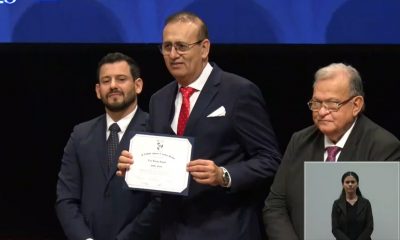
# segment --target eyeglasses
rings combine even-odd
[[[169,42],[165,42],[163,43],[159,46],[160,52],[164,55],[165,55],[169,54],[172,50],[173,47],[178,54],[183,54],[189,50],[194,46],[202,42],[204,39],[192,43],[178,42],[173,43]]]
[[[323,107],[330,112],[336,112],[344,105],[351,101],[356,96],[352,96],[346,100],[341,102],[333,101],[320,101],[310,100],[307,104],[310,110],[313,111],[318,111]]]

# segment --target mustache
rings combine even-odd
[[[111,90],[108,94],[107,92],[107,97],[109,97],[109,95],[117,93],[123,95],[123,92],[118,90],[118,89],[114,90]]]

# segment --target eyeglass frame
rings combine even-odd
[[[161,54],[166,55],[171,53],[173,47],[178,54],[183,54],[190,50],[192,47],[198,44],[199,44],[205,40],[206,39],[202,39],[192,43],[187,43],[179,41],[178,42],[170,43],[171,44],[171,48],[169,51],[165,52],[164,53],[163,46],[165,43],[165,42],[161,44],[158,46],[161,53]],[[181,48],[183,46],[187,49],[183,50],[179,50],[179,47],[177,47],[177,44],[182,44]]]
[[[329,101],[319,101],[311,100],[308,102],[307,103],[308,106],[311,111],[316,112],[320,110],[323,106],[327,111],[331,112],[335,112],[339,111],[341,107],[348,103],[356,97],[359,95],[354,95],[341,102]],[[337,108],[335,109],[328,108],[325,103],[328,102],[335,103],[337,106]],[[319,108],[314,110],[312,109],[311,104],[314,104],[312,103],[317,103],[321,104]]]

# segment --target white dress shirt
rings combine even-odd
[[[353,123],[352,125],[341,138],[335,145],[327,136],[324,136],[324,143],[325,149],[328,147],[333,146],[337,146],[341,148],[340,150],[335,157],[335,162],[337,162],[337,158],[338,159],[345,144],[355,124],[357,120],[357,118]],[[324,153],[324,161],[326,161],[327,155],[327,150],[325,150]]]

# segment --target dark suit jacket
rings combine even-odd
[[[213,187],[196,183],[191,179],[188,197],[164,194],[162,198],[161,239],[188,239],[193,240],[200,239],[259,240],[263,234],[261,217],[262,199],[268,192],[268,181],[272,180],[281,158],[275,135],[273,131],[262,95],[258,87],[250,81],[233,74],[222,71],[218,66],[213,65],[213,69],[193,108],[186,126],[184,135],[194,137],[193,159],[203,158],[212,160],[219,166],[224,166],[229,172],[233,183],[229,189],[217,186]],[[154,133],[175,134],[170,126],[175,112],[174,103],[178,88],[178,84],[174,81],[164,87],[154,94],[150,101],[150,128]],[[221,106],[225,107],[227,115],[220,117],[206,117]]]
[[[332,232],[334,236],[335,236],[337,240],[352,240],[348,236],[348,229],[352,227],[351,225],[347,224],[347,215],[346,200],[342,198],[341,199],[335,200],[332,209]],[[359,236],[358,236],[357,240],[371,240],[371,236],[373,229],[373,218],[371,206],[369,200],[359,196],[358,201],[358,205],[356,215],[356,221],[363,225],[363,230]]]
[[[270,240],[282,240],[303,239],[303,223],[304,213],[303,209],[304,163],[306,161],[323,161],[324,151],[324,135],[313,125],[298,132],[294,133],[288,145],[283,158],[281,166],[279,168],[263,210],[265,229]],[[339,156],[338,161],[400,161],[400,141],[393,135],[373,122],[364,115],[360,115]]]
[[[115,176],[116,165],[108,172],[106,148],[106,116],[104,114],[96,118],[80,124],[75,127],[65,148],[57,186],[57,192],[56,211],[63,229],[68,239],[82,240],[92,236],[95,240],[127,239],[127,236],[135,236],[139,239],[140,234],[145,234],[135,227],[134,219],[147,205],[150,200],[150,193],[128,190],[123,178]],[[123,149],[128,149],[130,139],[126,137],[129,131],[142,131],[146,129],[148,114],[138,109],[120,142],[118,153]]]

